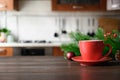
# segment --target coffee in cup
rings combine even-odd
[[[108,44],[103,44],[105,43],[101,40],[82,40],[84,41],[79,41],[79,45],[78,45],[80,50],[82,59],[85,60],[99,60],[104,58],[104,57],[108,57],[112,51],[112,46]],[[108,53],[107,53],[103,56],[103,51],[105,46],[107,46],[111,49],[109,49]]]

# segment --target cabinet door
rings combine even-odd
[[[13,48],[9,47],[0,47],[0,56],[4,56],[2,57],[7,56],[13,56]]]
[[[55,11],[105,11],[106,9],[106,0],[52,0],[52,10]]]
[[[53,56],[63,56],[64,54],[63,50],[62,52],[60,48],[61,47],[53,47]]]
[[[18,9],[18,0],[0,0],[0,10],[13,10]]]

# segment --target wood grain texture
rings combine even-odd
[[[104,18],[99,18],[98,21],[100,27],[104,29],[105,32],[110,32],[114,30],[120,30],[120,19],[112,18],[108,18],[102,17]]]
[[[22,56],[18,57],[1,57],[0,60],[0,80],[119,80],[120,78],[120,63],[112,64],[115,62],[111,62],[112,65],[109,64],[109,67],[108,65],[100,66],[80,66],[79,63],[73,62],[75,61],[70,61],[66,60],[62,57],[47,56],[43,56],[35,57],[37,56],[32,57],[28,56]]]

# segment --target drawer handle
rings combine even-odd
[[[0,53],[6,53],[6,49],[0,49]]]
[[[85,7],[81,6],[73,6],[73,9],[83,9]]]

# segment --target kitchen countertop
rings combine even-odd
[[[57,43],[59,42],[55,43],[0,43],[0,47],[58,47],[63,43]]]
[[[63,57],[47,56],[19,56],[15,57],[1,57],[0,60],[0,80],[119,80],[120,78],[120,63],[118,63],[110,61],[108,66],[107,64],[103,66],[80,66],[79,63],[72,61],[65,60]]]

